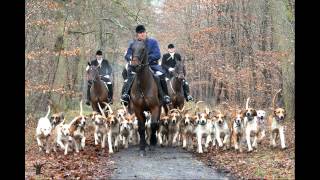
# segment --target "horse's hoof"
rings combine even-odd
[[[142,157],[146,156],[146,151],[144,150],[140,150],[139,153],[140,157]]]
[[[149,146],[149,151],[155,151],[155,147],[156,146],[153,145]]]

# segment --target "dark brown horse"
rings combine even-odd
[[[90,99],[93,111],[100,112],[100,111],[98,107],[98,101],[102,108],[106,107],[104,106],[106,105],[102,102],[106,102],[107,104],[108,94],[108,90],[106,86],[102,80],[99,74],[98,67],[90,64],[89,62],[88,65],[90,66],[88,72],[87,70],[88,80],[92,82],[92,84],[90,90]]]
[[[138,129],[140,137],[140,155],[144,156],[146,152],[145,151],[146,144],[145,135],[145,124],[146,118],[143,111],[151,111],[151,130],[152,128],[150,143],[152,150],[157,143],[156,136],[156,131],[158,126],[158,122],[160,117],[161,106],[160,101],[158,97],[158,90],[157,85],[152,73],[149,68],[147,53],[147,49],[144,41],[139,41],[135,40],[131,46],[132,50],[132,59],[131,63],[132,67],[132,71],[136,73],[135,77],[133,81],[132,86],[130,93],[131,99],[129,105],[129,113],[133,110],[138,120]]]
[[[183,108],[184,104],[184,98],[183,85],[184,75],[183,66],[183,62],[179,61],[176,61],[176,64],[175,69],[172,73],[172,76],[169,81],[168,85],[168,89],[169,95],[172,101],[172,102],[169,106],[170,109],[175,109],[179,108],[180,110]]]

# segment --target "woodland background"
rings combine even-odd
[[[94,59],[96,50],[101,49],[113,68],[112,80],[114,84],[114,105],[119,104],[120,94],[123,83],[121,72],[125,65],[124,55],[130,42],[135,36],[135,28],[137,24],[145,24],[149,36],[158,39],[162,55],[166,52],[168,43],[175,44],[177,51],[181,54],[187,69],[187,79],[190,84],[191,94],[198,100],[203,100],[213,108],[221,106],[229,109],[237,106],[244,107],[247,97],[251,97],[250,106],[270,112],[272,97],[279,88],[283,90],[278,99],[287,111],[288,117],[285,123],[288,150],[270,149],[268,137],[263,141],[256,153],[238,153],[234,151],[221,151],[211,147],[208,153],[195,155],[210,167],[223,169],[240,178],[294,179],[295,163],[295,61],[295,0],[126,0],[25,0],[25,7],[25,160],[25,179],[63,179],[67,177],[74,179],[108,178],[115,168],[107,153],[102,153],[93,145],[93,133],[89,133],[87,149],[78,156],[63,156],[61,152],[44,155],[39,153],[35,138],[35,130],[38,119],[46,114],[50,98],[52,113],[64,111],[68,120],[79,114],[79,100],[84,99],[87,86],[85,69],[88,61]],[[41,175],[35,175],[34,165],[36,161],[45,164]],[[91,107],[84,106],[85,115],[91,113]]]
[[[114,101],[118,103],[123,82],[121,72],[125,64],[124,56],[129,42],[135,37],[135,25],[144,23],[148,32],[148,36],[156,38],[159,42],[162,56],[166,51],[168,43],[174,43],[177,50],[183,57],[187,70],[187,79],[190,83],[191,94],[198,100],[203,100],[214,106],[223,103],[229,106],[244,106],[247,97],[251,97],[251,105],[256,108],[267,109],[271,107],[272,97],[279,88],[283,89],[280,99],[287,110],[290,119],[294,119],[295,77],[294,67],[295,63],[294,43],[295,39],[295,0],[131,0],[127,1],[111,0],[25,0],[25,8],[25,110],[26,116],[41,112],[46,112],[48,103],[47,99],[51,99],[55,105],[54,111],[61,110],[77,109],[79,100],[85,97],[85,92],[87,87],[85,77],[85,68],[88,61],[94,58],[95,52],[100,48],[104,53],[105,57],[111,64],[114,72],[112,77],[114,84]]]

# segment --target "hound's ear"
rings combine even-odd
[[[237,114],[237,110],[234,110],[231,114],[231,118],[235,117]],[[241,111],[240,113],[242,114]]]
[[[62,119],[64,119],[64,114],[65,116],[64,112],[61,112],[60,117]]]
[[[198,118],[200,118],[200,112],[198,112],[197,115]]]
[[[257,116],[257,114],[256,110],[253,110],[253,116]]]
[[[88,65],[91,66],[91,63],[89,62],[88,61]]]
[[[244,118],[246,115],[247,110],[246,112],[246,110],[242,110],[241,113]]]

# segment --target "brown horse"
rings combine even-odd
[[[169,95],[172,101],[172,104],[169,105],[170,110],[171,109],[175,109],[179,108],[180,110],[183,108],[184,104],[184,100],[183,83],[184,78],[183,66],[183,62],[179,61],[177,61],[176,64],[175,69],[172,73],[173,76],[170,79],[168,85],[169,86],[168,89]]]
[[[99,108],[98,107],[98,103],[100,104],[103,109],[105,106],[106,105],[102,102],[108,102],[108,90],[106,86],[102,80],[99,74],[98,67],[90,64],[90,63],[87,64],[90,66],[88,72],[87,70],[88,80],[92,82],[92,84],[90,90],[90,99],[93,111],[100,112]]]
[[[161,105],[160,101],[158,97],[158,90],[157,85],[152,73],[149,68],[147,52],[147,49],[144,41],[139,41],[135,40],[131,46],[132,50],[132,59],[131,63],[132,67],[132,71],[136,73],[133,81],[132,86],[130,93],[131,99],[129,105],[129,113],[133,110],[138,120],[138,130],[140,137],[140,156],[144,156],[146,152],[145,151],[146,144],[145,135],[145,124],[146,118],[143,111],[151,111],[151,130],[150,149],[155,147],[157,142],[156,137],[156,131],[158,127],[158,123],[160,116]]]

